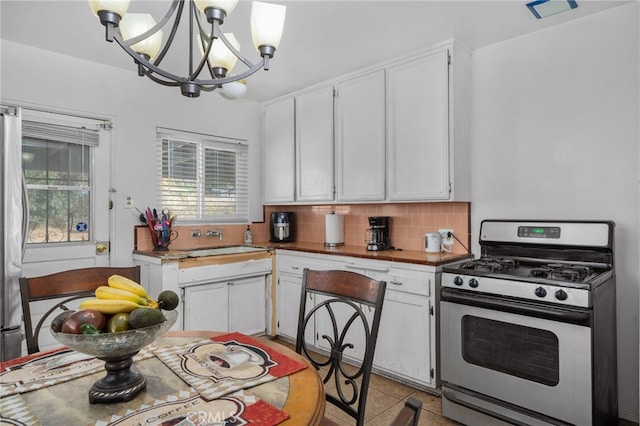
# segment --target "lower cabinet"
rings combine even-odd
[[[171,290],[180,295],[180,303],[177,309],[180,317],[172,329],[179,330],[201,330],[236,331],[248,334],[265,334],[266,326],[267,289],[271,286],[272,259],[263,257],[235,262],[207,264],[203,261],[201,266],[191,266],[178,261],[164,261],[160,258],[136,254],[133,258],[136,265],[141,265],[141,283],[154,297],[164,290]]]
[[[328,269],[351,270],[388,283],[387,287],[374,358],[374,371],[418,386],[433,389],[437,387],[435,293],[440,274],[438,267],[361,259],[343,256],[323,255],[281,250],[276,253],[277,289],[277,334],[295,340],[296,336],[303,272],[304,268],[321,270]],[[307,333],[305,340],[321,351],[329,349],[323,334],[331,334],[330,321],[321,317],[315,320],[315,333]],[[357,326],[349,332],[347,339],[355,347],[345,354],[347,358],[362,359],[364,349],[364,335]],[[373,315],[366,306],[361,307],[370,322]],[[336,312],[337,321],[346,321],[346,315]]]
[[[207,330],[236,331],[248,334],[255,334],[264,333],[266,327],[265,308],[265,276],[247,278],[189,286],[184,288],[184,325],[186,330]]]

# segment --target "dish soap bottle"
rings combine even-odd
[[[246,245],[250,245],[253,243],[253,239],[252,232],[249,225],[247,225],[247,228],[244,234],[244,244]]]

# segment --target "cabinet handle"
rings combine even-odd
[[[397,285],[403,285],[403,282],[399,281],[398,281],[394,279],[394,280],[389,281],[390,284]]]
[[[366,270],[380,272],[389,272],[389,268],[387,267],[383,267],[365,266],[361,266],[354,264],[347,264],[343,265],[347,268],[354,269]]]
[[[233,286],[236,284],[233,282],[227,282],[227,285],[229,286]]]
[[[297,266],[291,266],[291,269],[294,270],[298,270],[301,268]]]

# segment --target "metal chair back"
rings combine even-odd
[[[70,270],[39,277],[23,277],[19,278],[27,349],[29,354],[39,352],[38,338],[42,326],[57,309],[67,310],[66,303],[75,300],[93,296],[96,288],[103,285],[108,285],[108,278],[112,275],[121,275],[138,282],[140,281],[140,266],[132,267],[95,267]],[[47,311],[38,322],[34,330],[32,320],[30,303],[50,299],[62,299]]]
[[[355,419],[357,425],[363,425],[370,378],[386,286],[386,281],[378,281],[354,272],[337,270],[323,271],[304,269],[296,344],[296,352],[305,355],[320,373],[325,384],[331,381],[335,386],[335,391],[326,392],[326,400],[341,409]],[[311,328],[314,332],[313,341],[305,341],[305,332]]]

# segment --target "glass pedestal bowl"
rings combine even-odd
[[[133,358],[141,349],[150,344],[170,329],[176,321],[178,316],[177,311],[162,311],[166,319],[164,322],[148,327],[113,333],[106,333],[91,335],[59,333],[51,331],[54,338],[60,343],[78,352],[92,356],[105,361],[106,376],[96,382],[89,391],[89,400],[91,404],[97,403],[120,402],[130,401],[141,391],[146,387],[146,380],[142,374],[132,368]]]

